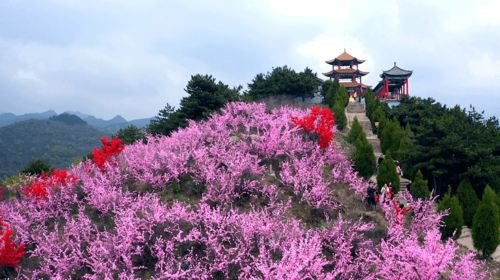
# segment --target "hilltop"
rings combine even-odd
[[[146,142],[140,141],[123,148],[118,139],[104,142],[94,161],[87,160],[69,170],[34,181],[26,178],[8,188],[8,192],[17,193],[18,199],[10,199],[0,204],[4,218],[16,232],[19,249],[25,244],[27,253],[20,260],[18,273],[28,278],[58,277],[63,278],[111,278],[125,275],[145,279],[152,278],[183,279],[195,275],[212,279],[393,279],[402,275],[408,278],[484,279],[482,264],[474,259],[472,254],[461,254],[453,241],[442,243],[438,227],[442,215],[436,212],[431,201],[414,200],[409,196],[405,197],[414,214],[404,219],[390,206],[382,208],[384,216],[355,214],[368,184],[355,173],[347,157],[330,144],[331,112],[327,109],[315,110],[321,117],[311,132],[303,127],[313,115],[312,111],[283,107],[268,111],[263,104],[232,103],[200,123],[190,121],[187,127],[174,132],[169,136],[149,136]]]

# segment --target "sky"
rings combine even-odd
[[[54,110],[59,113],[66,111],[79,111],[107,119],[119,114],[129,120],[154,116],[168,103],[177,107],[181,98],[187,96],[184,89],[192,74],[208,74],[231,86],[247,86],[257,74],[271,71],[273,67],[287,65],[300,72],[308,66],[321,77],[332,68],[324,62],[335,57],[345,49],[354,56],[366,60],[359,69],[370,72],[362,82],[375,86],[382,71],[390,69],[396,61],[401,68],[414,71],[409,83],[411,95],[432,98],[449,106],[459,105],[468,109],[470,104],[487,115],[500,117],[500,1],[377,0],[348,0],[250,0],[246,1],[214,0],[209,1],[113,0],[0,0],[0,112],[24,113]]]

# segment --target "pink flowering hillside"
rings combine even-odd
[[[362,199],[368,185],[351,169],[351,162],[335,148],[331,141],[334,136],[333,115],[327,110],[306,111],[289,108],[281,108],[268,112],[263,104],[232,103],[206,121],[199,123],[191,122],[188,128],[179,130],[170,137],[148,137],[147,143],[139,142],[123,148],[118,140],[103,139],[103,148],[94,150],[94,159],[81,163],[65,173],[60,171],[54,177],[30,178],[22,185],[6,186],[13,195],[1,202],[1,221],[15,233],[9,236],[9,246],[17,249],[14,261],[0,263],[2,276],[36,279],[480,279],[487,276],[481,264],[470,254],[459,254],[457,245],[452,241],[442,242],[438,228],[441,217],[431,201],[413,200],[407,197],[411,211],[405,212],[389,204],[384,210],[386,228],[382,237],[374,238],[373,230],[378,225],[352,216],[336,194],[341,188]],[[0,260],[9,253],[1,250],[6,243],[0,244]]]

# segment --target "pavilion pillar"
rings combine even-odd
[[[407,78],[405,82],[406,88],[406,95],[409,96],[409,81]]]
[[[388,95],[389,89],[388,81],[389,80],[385,79],[384,84],[385,88],[384,89],[384,97],[385,99]]]

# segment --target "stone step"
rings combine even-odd
[[[355,102],[349,102],[349,103],[346,108],[347,112],[350,113],[365,113],[365,108],[364,104],[362,104]]]

